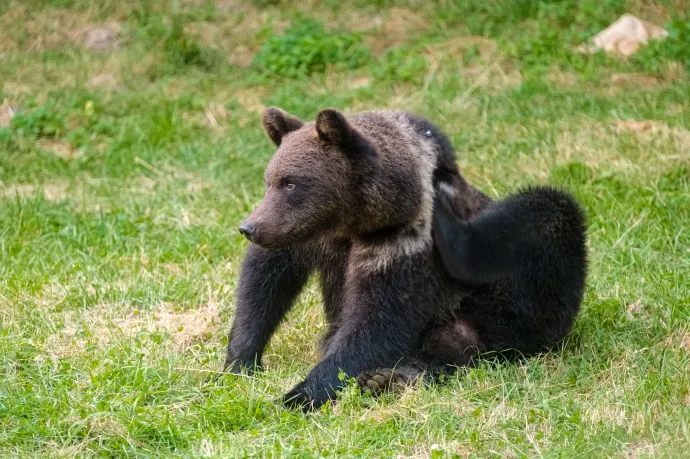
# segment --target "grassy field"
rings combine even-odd
[[[260,457],[684,457],[690,449],[690,23],[688,0],[457,1],[272,1],[3,0],[0,11],[0,457],[71,457],[75,456]],[[266,351],[266,372],[252,378],[227,376],[217,383],[206,382],[222,365],[239,266],[246,244],[235,228],[263,196],[263,170],[274,149],[261,128],[260,113],[265,105],[277,105],[308,120],[327,105],[350,111],[399,107],[427,116],[452,136],[462,173],[494,198],[527,184],[552,183],[573,191],[589,216],[591,270],[582,314],[563,351],[515,365],[485,365],[440,384],[374,400],[348,387],[338,404],[309,415],[284,410],[273,401],[304,376],[317,359],[315,342],[324,325],[316,279],[312,281]],[[670,37],[625,60],[600,54],[582,57],[572,50],[626,11],[669,28]]]

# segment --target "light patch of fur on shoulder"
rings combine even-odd
[[[431,237],[430,231],[427,229],[419,235],[405,235],[397,237],[389,243],[374,245],[359,243],[355,243],[352,250],[348,268],[350,276],[356,272],[363,271],[372,273],[376,272],[385,271],[397,261],[433,249],[433,241]]]
[[[433,240],[431,234],[431,218],[420,214],[416,220],[406,229],[402,230],[400,234],[383,243],[369,244],[362,242],[355,242],[352,249],[349,269],[363,270],[374,272],[385,271],[390,266],[399,260],[427,251],[433,251]]]

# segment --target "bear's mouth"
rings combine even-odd
[[[260,247],[267,249],[278,249],[300,244],[305,240],[311,239],[310,237],[300,238],[294,231],[290,230],[278,234],[267,229],[247,221],[245,221],[238,228],[239,232],[250,242]]]

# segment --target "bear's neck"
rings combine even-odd
[[[430,223],[420,222],[404,226],[387,227],[357,236],[352,241],[352,250],[351,267],[367,272],[376,272],[394,266],[402,260],[417,255],[431,254],[433,250],[433,241],[431,237]]]

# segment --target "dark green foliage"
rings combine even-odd
[[[64,113],[60,113],[57,104],[48,104],[38,107],[28,112],[20,112],[13,118],[9,128],[21,135],[24,135],[35,138],[44,137],[53,137],[63,135],[67,129],[67,120]]]
[[[372,73],[376,78],[383,80],[393,80],[397,82],[419,82],[423,77],[428,65],[422,50],[414,50],[407,48],[395,48],[387,51],[373,68]]]
[[[685,189],[690,188],[690,170],[686,167],[678,167],[668,172],[659,178],[658,188],[663,191],[679,191]]]
[[[369,52],[367,47],[363,45],[361,36],[355,33],[347,32],[331,32],[324,29],[322,23],[307,19],[298,20],[281,35],[270,36],[254,60],[254,66],[261,72],[294,78],[303,77],[316,72],[322,72],[330,65],[337,65],[345,69],[352,69],[360,67],[369,61]]]
[[[686,69],[690,69],[690,13],[684,13],[675,18],[668,24],[665,27],[669,34],[665,39],[650,42],[649,46],[634,56],[634,60],[642,65],[642,67],[649,71],[657,72],[661,69],[663,65],[669,61],[674,61],[683,65]]]

